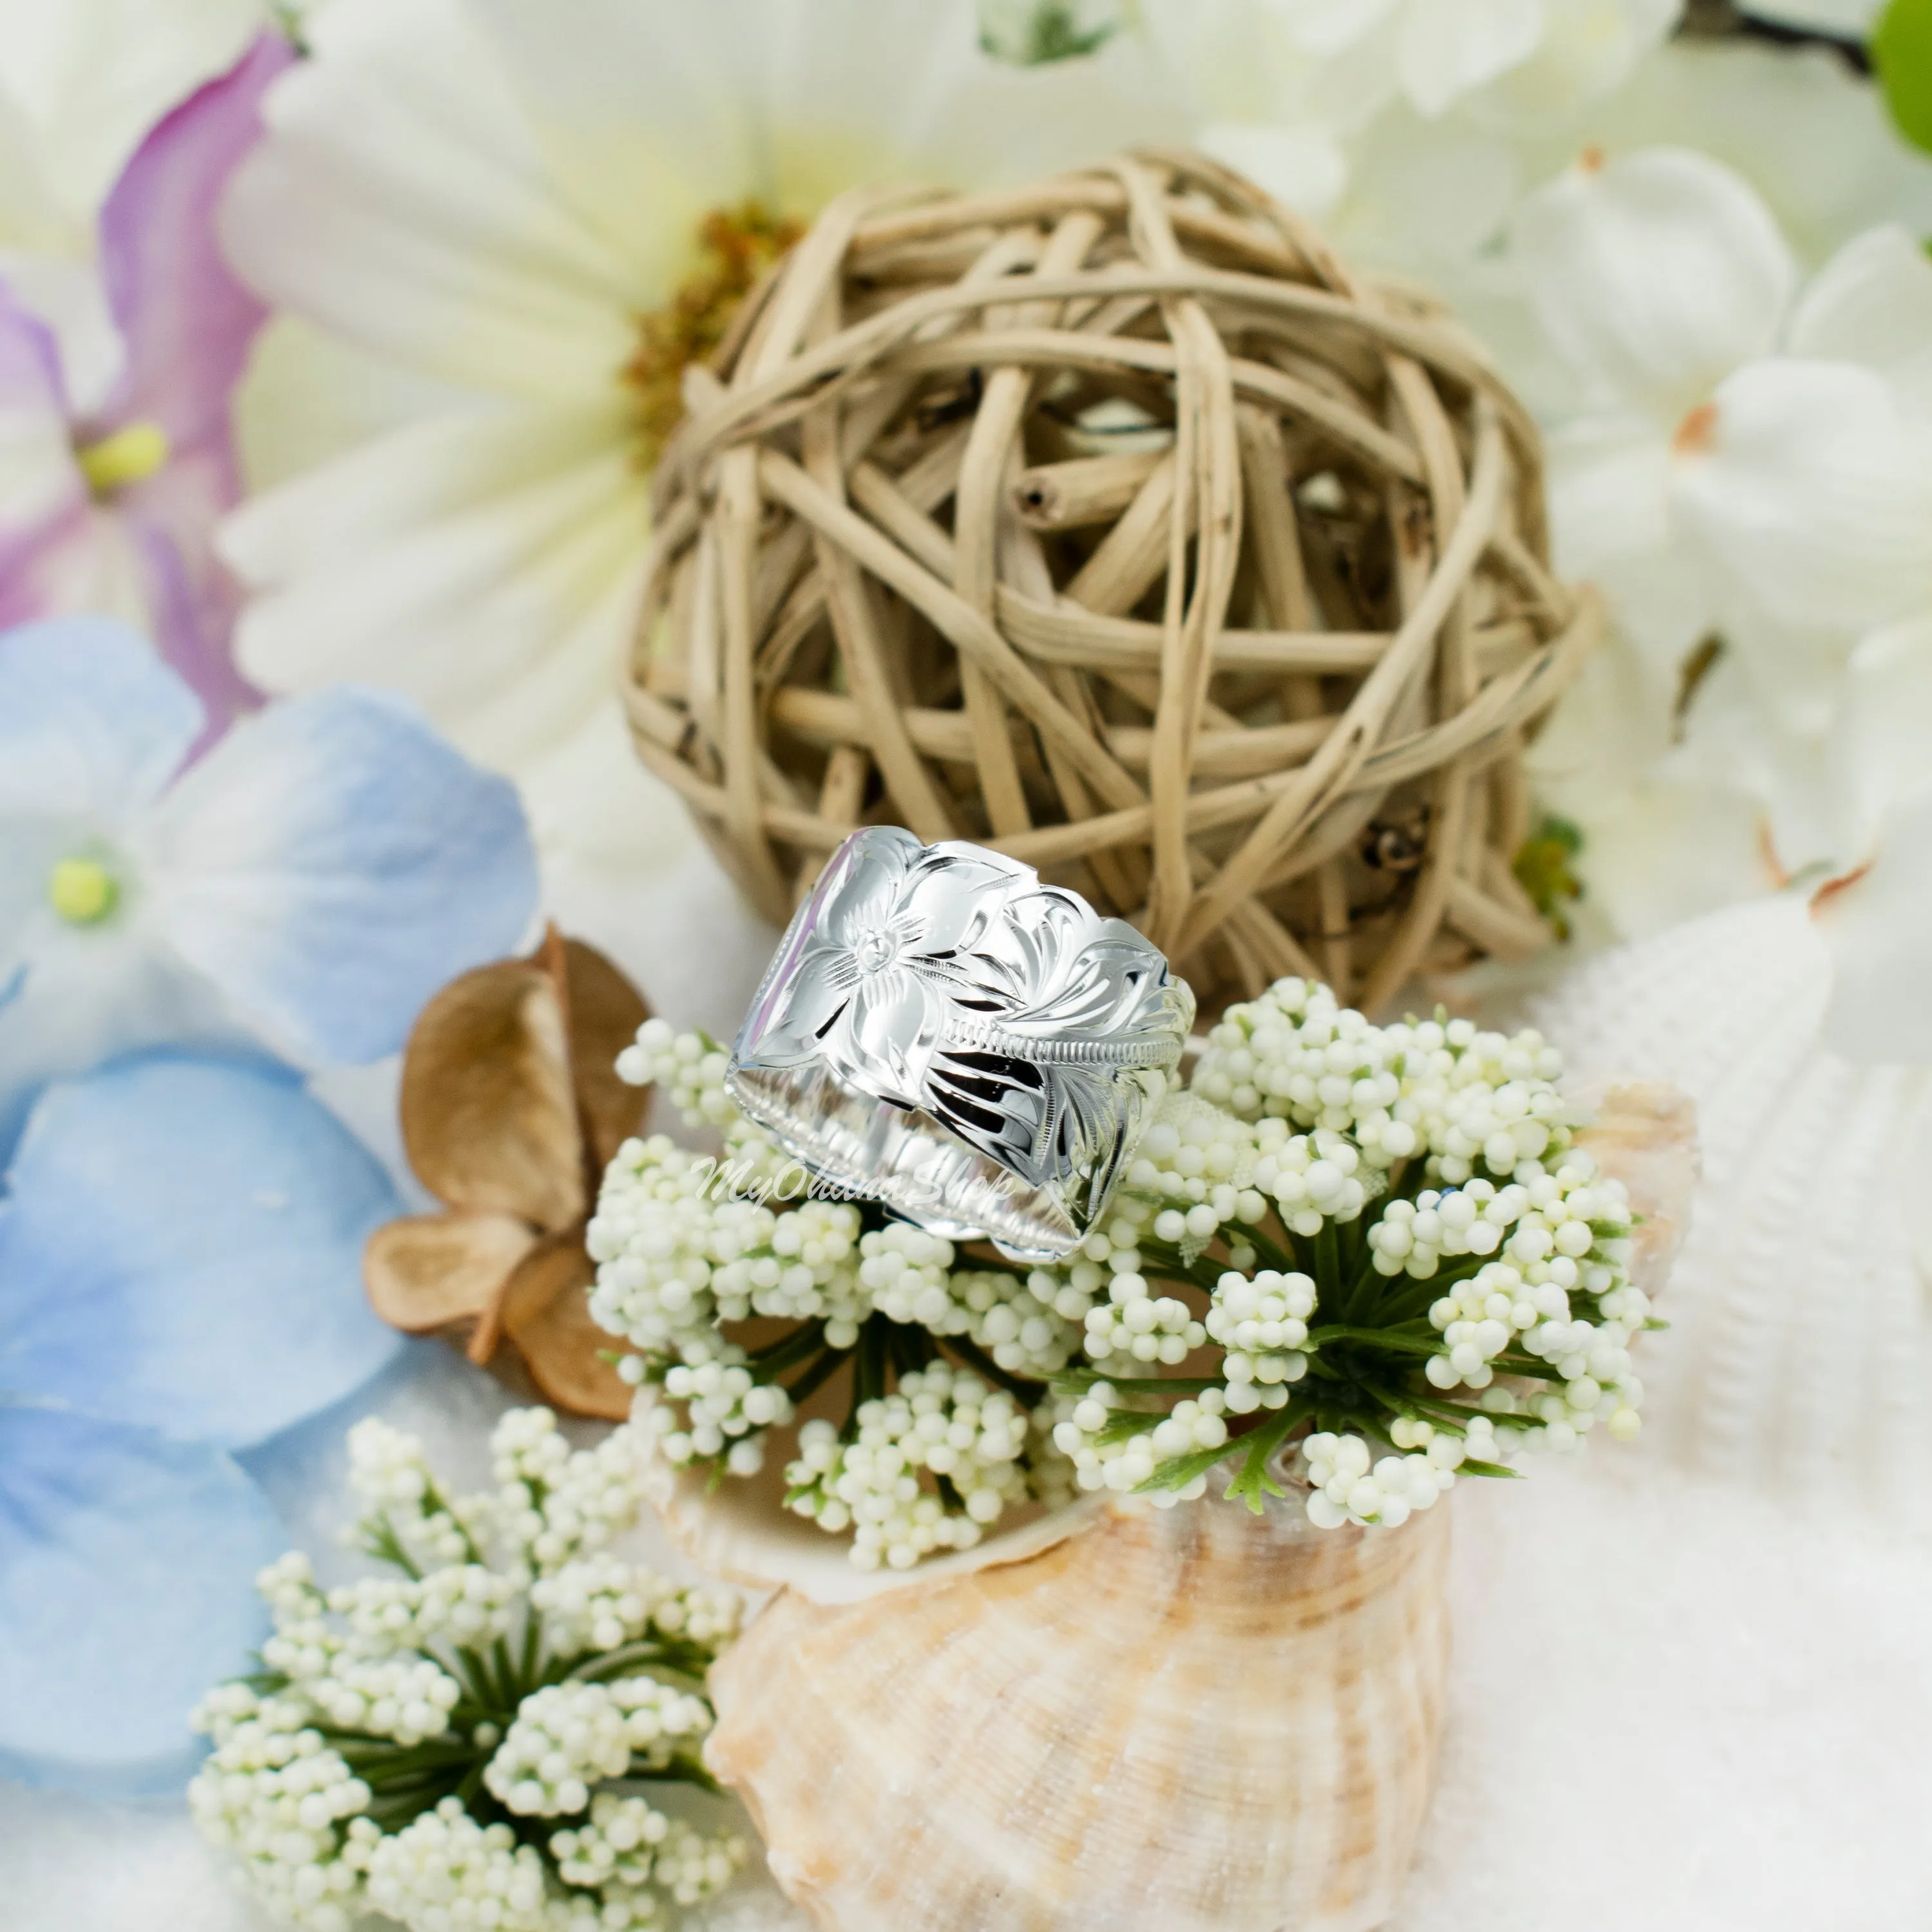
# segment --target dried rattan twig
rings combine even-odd
[[[686,418],[658,465],[646,590],[627,694],[639,752],[685,798],[728,868],[770,918],[782,922],[838,841],[862,822],[982,841],[1024,859],[1147,930],[1212,1004],[1296,970],[1328,978],[1343,998],[1380,1006],[1415,972],[1534,950],[1548,933],[1509,866],[1526,830],[1520,748],[1596,637],[1596,605],[1556,584],[1548,568],[1537,436],[1524,411],[1452,320],[1352,277],[1306,224],[1238,177],[1196,156],[1156,152],[989,198],[861,193],[837,202],[748,302],[713,369],[688,372]]]

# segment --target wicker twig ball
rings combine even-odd
[[[627,698],[641,755],[682,794],[728,868],[772,920],[784,922],[833,847],[859,824],[992,844],[1144,929],[1213,1006],[1298,971],[1372,1010],[1414,974],[1534,950],[1548,932],[1510,868],[1526,830],[1521,746],[1594,639],[1596,606],[1554,581],[1548,565],[1536,434],[1524,410],[1450,316],[1351,274],[1306,224],[1241,179],[1195,154],[1141,154],[1012,193],[974,199],[873,190],[835,202],[748,300],[711,366],[687,371],[685,417],[658,465],[647,583]]]

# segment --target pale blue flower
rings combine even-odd
[[[428,996],[458,972],[513,949],[536,904],[535,857],[513,787],[462,758],[403,702],[372,692],[340,688],[273,706],[236,726],[202,758],[183,767],[204,722],[200,700],[136,634],[106,620],[73,619],[32,625],[0,636],[0,1152],[4,1152],[39,1084],[142,1045],[259,1040],[300,1065],[368,1061],[396,1050]]]
[[[166,1054],[140,1056],[46,1090],[32,1111],[0,1204],[0,1772],[33,1781],[124,1793],[178,1787],[198,1754],[187,1714],[208,1684],[250,1668],[248,1653],[266,1632],[251,1579],[287,1541],[264,1496],[231,1456],[352,1394],[405,1345],[369,1310],[360,1285],[360,1250],[370,1229],[400,1209],[381,1166],[282,1066]]]

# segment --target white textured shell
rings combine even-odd
[[[1784,1508],[1932,1532],[1932,1318],[1924,1291],[1932,1274],[1932,1075],[1921,1066],[1852,1064],[1818,1043],[1832,970],[1802,897],[1793,894],[1718,912],[1603,956],[1567,976],[1528,1015],[1563,1050],[1573,1075],[1586,1079],[1612,1072],[1660,1075],[1684,1088],[1696,1105],[1706,1170],[1694,1225],[1672,1274],[1667,1334],[1646,1349],[1644,1458],[1775,1496]]]
[[[782,1592],[711,1676],[718,1720],[706,1754],[713,1770],[744,1798],[764,1835],[773,1876],[818,1925],[849,1932],[1366,1932],[1390,1916],[1410,1863],[1433,1778],[1448,1654],[1446,1508],[1426,1512],[1396,1532],[1316,1531],[1292,1502],[1255,1517],[1241,1507],[1206,1498],[1171,1510],[1103,1509],[1044,1554],[934,1579],[842,1607]]]

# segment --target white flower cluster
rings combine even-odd
[[[1107,1286],[1107,1300],[1090,1306],[1084,1318],[1084,1352],[1096,1361],[1118,1353],[1139,1363],[1178,1364],[1206,1340],[1208,1329],[1184,1300],[1154,1293],[1144,1276],[1129,1268],[1113,1274]]]
[[[516,1567],[539,1575],[553,1571],[578,1556],[601,1550],[638,1521],[643,1505],[639,1483],[645,1445],[638,1432],[628,1427],[614,1430],[589,1449],[573,1452],[550,1409],[534,1407],[508,1412],[492,1433],[492,1469],[498,1486],[493,1497],[477,1499],[476,1514],[490,1522],[507,1557],[520,1560]]]
[[[740,1118],[724,1088],[724,1075],[729,1056],[723,1048],[700,1032],[679,1033],[663,1019],[653,1017],[640,1027],[633,1044],[620,1053],[615,1066],[620,1079],[636,1086],[657,1085],[682,1112],[722,1127],[730,1125]]]
[[[727,1882],[746,1856],[741,1840],[682,1825],[632,1836],[646,1856],[614,1869],[628,1823],[572,1855],[573,1868],[611,1864],[584,1889],[554,1855],[469,1814],[458,1790],[474,1779],[512,1813],[559,1820],[594,1814],[612,1779],[682,1776],[712,1720],[709,1705],[686,1687],[738,1627],[737,1599],[715,1589],[683,1588],[620,1557],[608,1546],[641,1513],[641,1444],[630,1426],[574,1453],[548,1410],[508,1413],[492,1436],[494,1491],[453,1500],[440,1489],[416,1440],[377,1421],[360,1424],[351,1434],[351,1479],[365,1506],[352,1540],[404,1573],[320,1589],[305,1556],[290,1552],[257,1579],[276,1625],[262,1652],[266,1678],[218,1687],[196,1714],[214,1748],[189,1791],[193,1814],[209,1838],[236,1850],[256,1892],[280,1916],[322,1932],[340,1932],[372,1906],[422,1932],[472,1927],[521,1932],[612,1932],[660,1923],[666,1898],[688,1901]]]
[[[799,1406],[852,1354],[854,1406],[843,1429],[820,1416],[803,1422],[787,1474],[790,1507],[851,1542],[855,1564],[904,1568],[935,1551],[970,1546],[1011,1505],[1083,1490],[1147,1493],[1162,1504],[1200,1495],[1255,1429],[1237,1490],[1256,1502],[1285,1466],[1306,1480],[1315,1522],[1394,1524],[1428,1503],[1467,1460],[1488,1466],[1520,1446],[1572,1448],[1600,1418],[1618,1436],[1635,1432],[1641,1396],[1629,1351],[1649,1307],[1627,1280],[1628,1204],[1574,1142],[1557,1053],[1534,1031],[1508,1036],[1445,1016],[1378,1028],[1316,982],[1289,977],[1226,1012],[1184,1090],[1159,1101],[1104,1218],[1066,1262],[1018,1276],[909,1225],[864,1228],[850,1205],[807,1202],[783,1210],[717,1190],[718,1168],[662,1140],[628,1143],[608,1174],[592,1232],[598,1317],[644,1352],[633,1373],[659,1382],[668,1399],[646,1412],[656,1450],[676,1463],[712,1460],[735,1475],[760,1467],[765,1432],[796,1423]],[[693,1120],[722,1126],[736,1184],[778,1176],[783,1156],[729,1106],[720,1051],[653,1021],[626,1066],[668,1084]],[[754,1314],[805,1324],[753,1357],[724,1332]],[[944,1357],[968,1364],[1068,1391],[1018,1400]],[[1077,1356],[1106,1379],[1066,1379]]]
[[[1437,1432],[1426,1422],[1412,1427],[1398,1419],[1391,1431],[1391,1439],[1413,1453],[1375,1457],[1371,1445],[1358,1435],[1318,1432],[1304,1439],[1298,1452],[1310,1490],[1306,1507],[1310,1519],[1320,1527],[1334,1528],[1346,1523],[1396,1528],[1414,1511],[1428,1508],[1454,1484],[1455,1471],[1468,1456],[1493,1462],[1499,1454],[1490,1424],[1479,1418],[1470,1420],[1466,1438]]]
[[[1025,1500],[1029,1492],[1024,1462],[1030,1426],[1028,1414],[1004,1391],[992,1390],[976,1375],[938,1362],[903,1376],[896,1392],[860,1404],[853,1439],[842,1442],[832,1423],[819,1418],[800,1431],[800,1454],[787,1470],[789,1506],[832,1532],[853,1530],[852,1560],[860,1568],[908,1568],[936,1550],[970,1548],[1008,1505]],[[944,1480],[960,1499],[952,1510],[919,1482],[922,1470]]]
[[[1650,1309],[1626,1275],[1630,1215],[1623,1190],[1572,1143],[1572,1122],[1557,1088],[1561,1057],[1533,1031],[1510,1036],[1442,1019],[1376,1028],[1312,982],[1290,978],[1227,1013],[1196,1067],[1190,1093],[1163,1101],[1137,1150],[1107,1226],[1071,1267],[1035,1274],[1039,1299],[1064,1289],[1089,1299],[1084,1352],[1109,1377],[1133,1373],[1121,1360],[1175,1366],[1205,1340],[1220,1348],[1219,1384],[1178,1402],[1159,1428],[1106,1381],[1087,1388],[1054,1432],[1083,1487],[1134,1490],[1166,1464],[1228,1441],[1226,1421],[1305,1401],[1306,1414],[1331,1415],[1297,1466],[1310,1480],[1310,1515],[1319,1524],[1398,1522],[1450,1483],[1464,1460],[1498,1462],[1507,1445],[1570,1449],[1599,1418],[1619,1438],[1636,1432],[1642,1394],[1629,1350]],[[1400,1380],[1422,1372],[1416,1417],[1378,1411],[1348,1427],[1311,1376],[1324,1314],[1342,1345],[1373,1346],[1379,1303],[1359,1292],[1364,1270],[1388,1283],[1446,1277],[1427,1319],[1442,1340],[1439,1353],[1418,1346],[1422,1305],[1387,1289],[1404,1331],[1385,1353],[1385,1367]],[[1256,1266],[1262,1251],[1286,1257],[1267,1232],[1270,1215],[1317,1260],[1342,1231],[1362,1222],[1328,1292],[1356,1314],[1318,1310],[1324,1292],[1306,1269]],[[1197,1321],[1199,1258],[1218,1240],[1228,1254]],[[1156,1295],[1148,1276],[1178,1276],[1191,1293]],[[1199,1492],[1198,1475],[1156,1502]]]
[[[1164,1414],[1118,1409],[1119,1394],[1111,1384],[1100,1381],[1092,1384],[1054,1429],[1055,1444],[1073,1462],[1078,1488],[1132,1492],[1151,1478],[1161,1462],[1202,1450],[1219,1449],[1229,1441],[1227,1391],[1210,1386],[1195,1399],[1182,1399]],[[1204,1472],[1179,1488],[1156,1493],[1151,1500],[1161,1508],[1193,1499],[1204,1493],[1208,1480]],[[1115,1432],[1123,1417],[1135,1417],[1136,1432],[1124,1436]]]
[[[1078,1348],[1081,1330],[1051,1299],[1043,1299],[1012,1274],[958,1267],[952,1243],[906,1223],[896,1223],[861,1237],[859,1277],[874,1312],[942,1337],[964,1335],[1010,1373],[1038,1378],[1059,1371]]]
[[[549,1891],[542,1859],[535,1848],[520,1845],[507,1824],[480,1825],[452,1796],[370,1850],[368,1883],[369,1905],[410,1927],[427,1928],[491,1927],[494,1932],[549,1932]]]
[[[380,1834],[364,1814],[373,1793],[314,1726],[313,1708],[304,1698],[260,1694],[236,1682],[211,1691],[197,1714],[198,1725],[211,1733],[214,1748],[188,1790],[190,1814],[204,1835],[240,1856],[255,1893],[277,1916],[318,1932],[346,1932],[360,1910],[370,1850]]]
[[[624,1776],[632,1769],[662,1770],[681,1744],[700,1742],[711,1725],[710,1710],[703,1700],[652,1678],[620,1679],[614,1683],[568,1682],[542,1687],[522,1700],[508,1732],[484,1771],[484,1784],[512,1812],[552,1816],[582,1811],[589,1804],[592,1785]]]
[[[1085,1290],[1056,1275],[961,1263],[952,1244],[905,1224],[862,1229],[853,1204],[804,1197],[804,1172],[731,1106],[722,1084],[725,1057],[697,1034],[678,1035],[654,1020],[620,1063],[625,1078],[662,1082],[693,1124],[723,1127],[723,1160],[697,1156],[662,1136],[626,1142],[608,1170],[587,1240],[599,1271],[590,1304],[594,1318],[640,1351],[626,1372],[658,1384],[664,1399],[640,1409],[639,1423],[654,1452],[676,1466],[712,1462],[733,1476],[751,1475],[763,1466],[766,1435],[798,1420],[781,1374],[858,1349],[864,1324],[875,1316],[949,1342],[988,1370],[1042,1382],[1078,1353],[1102,1270],[1091,1265]],[[856,1562],[904,1565],[931,1550],[969,1546],[1008,1504],[1036,1494],[1048,1447],[1019,1400],[943,1360],[904,1376],[897,1392],[866,1407],[842,1444],[822,1424],[807,1424],[789,1475],[794,1507],[835,1532],[854,1532]],[[726,1334],[725,1326],[757,1316],[799,1324],[792,1336],[757,1357]]]
[[[709,1835],[656,1809],[642,1798],[606,1792],[594,1799],[587,1823],[555,1833],[548,1842],[561,1874],[572,1885],[592,1888],[639,1888],[652,1882],[680,1905],[695,1904],[724,1888],[749,1855],[742,1838]]]
[[[782,1385],[758,1382],[749,1367],[713,1359],[693,1366],[682,1362],[673,1365],[664,1372],[664,1393],[686,1406],[686,1422],[680,1428],[672,1411],[652,1410],[650,1424],[659,1450],[675,1465],[723,1456],[728,1473],[740,1476],[755,1474],[764,1464],[764,1431],[793,1420],[793,1404]]]
[[[738,1634],[742,1601],[729,1590],[677,1586],[661,1574],[601,1552],[572,1562],[532,1582],[529,1598],[554,1646],[560,1650],[610,1652],[652,1634],[714,1650]]]
[[[866,1311],[856,1278],[860,1216],[851,1204],[808,1198],[778,1210],[752,1196],[754,1190],[804,1184],[770,1141],[741,1122],[722,1161],[692,1154],[662,1135],[625,1142],[607,1172],[586,1246],[599,1268],[590,1305],[596,1319],[651,1356],[693,1364],[742,1359],[719,1339],[718,1324],[758,1315],[800,1321],[824,1319],[832,1330],[834,1346],[848,1346]]]
[[[1231,1270],[1220,1276],[1205,1322],[1206,1331],[1224,1350],[1221,1372],[1227,1385],[1227,1407],[1236,1414],[1282,1406],[1287,1398],[1287,1388],[1306,1375],[1309,1358],[1303,1351],[1317,1300],[1316,1282],[1306,1274],[1263,1270],[1250,1277]]]
[[[425,1595],[424,1582],[372,1579],[324,1594],[314,1586],[308,1557],[292,1551],[271,1566],[259,1580],[261,1592],[274,1609],[277,1629],[262,1647],[264,1666],[300,1689],[331,1725],[409,1746],[444,1732],[462,1693],[458,1682],[431,1658],[416,1654],[418,1622]],[[349,1622],[346,1636],[328,1621],[331,1611]]]
[[[1469,1179],[1478,1160],[1499,1175],[1568,1144],[1568,1123],[1554,1083],[1562,1072],[1562,1058],[1532,1030],[1510,1036],[1479,1030],[1467,1019],[1408,1022],[1378,1028],[1354,1010],[1340,1008],[1328,987],[1289,977],[1279,981],[1254,1000],[1228,1008],[1196,1070],[1193,1091],[1244,1120],[1278,1117],[1307,1132],[1324,1129],[1352,1147],[1370,1167],[1384,1169],[1420,1151],[1430,1156],[1430,1174],[1454,1185]]]

